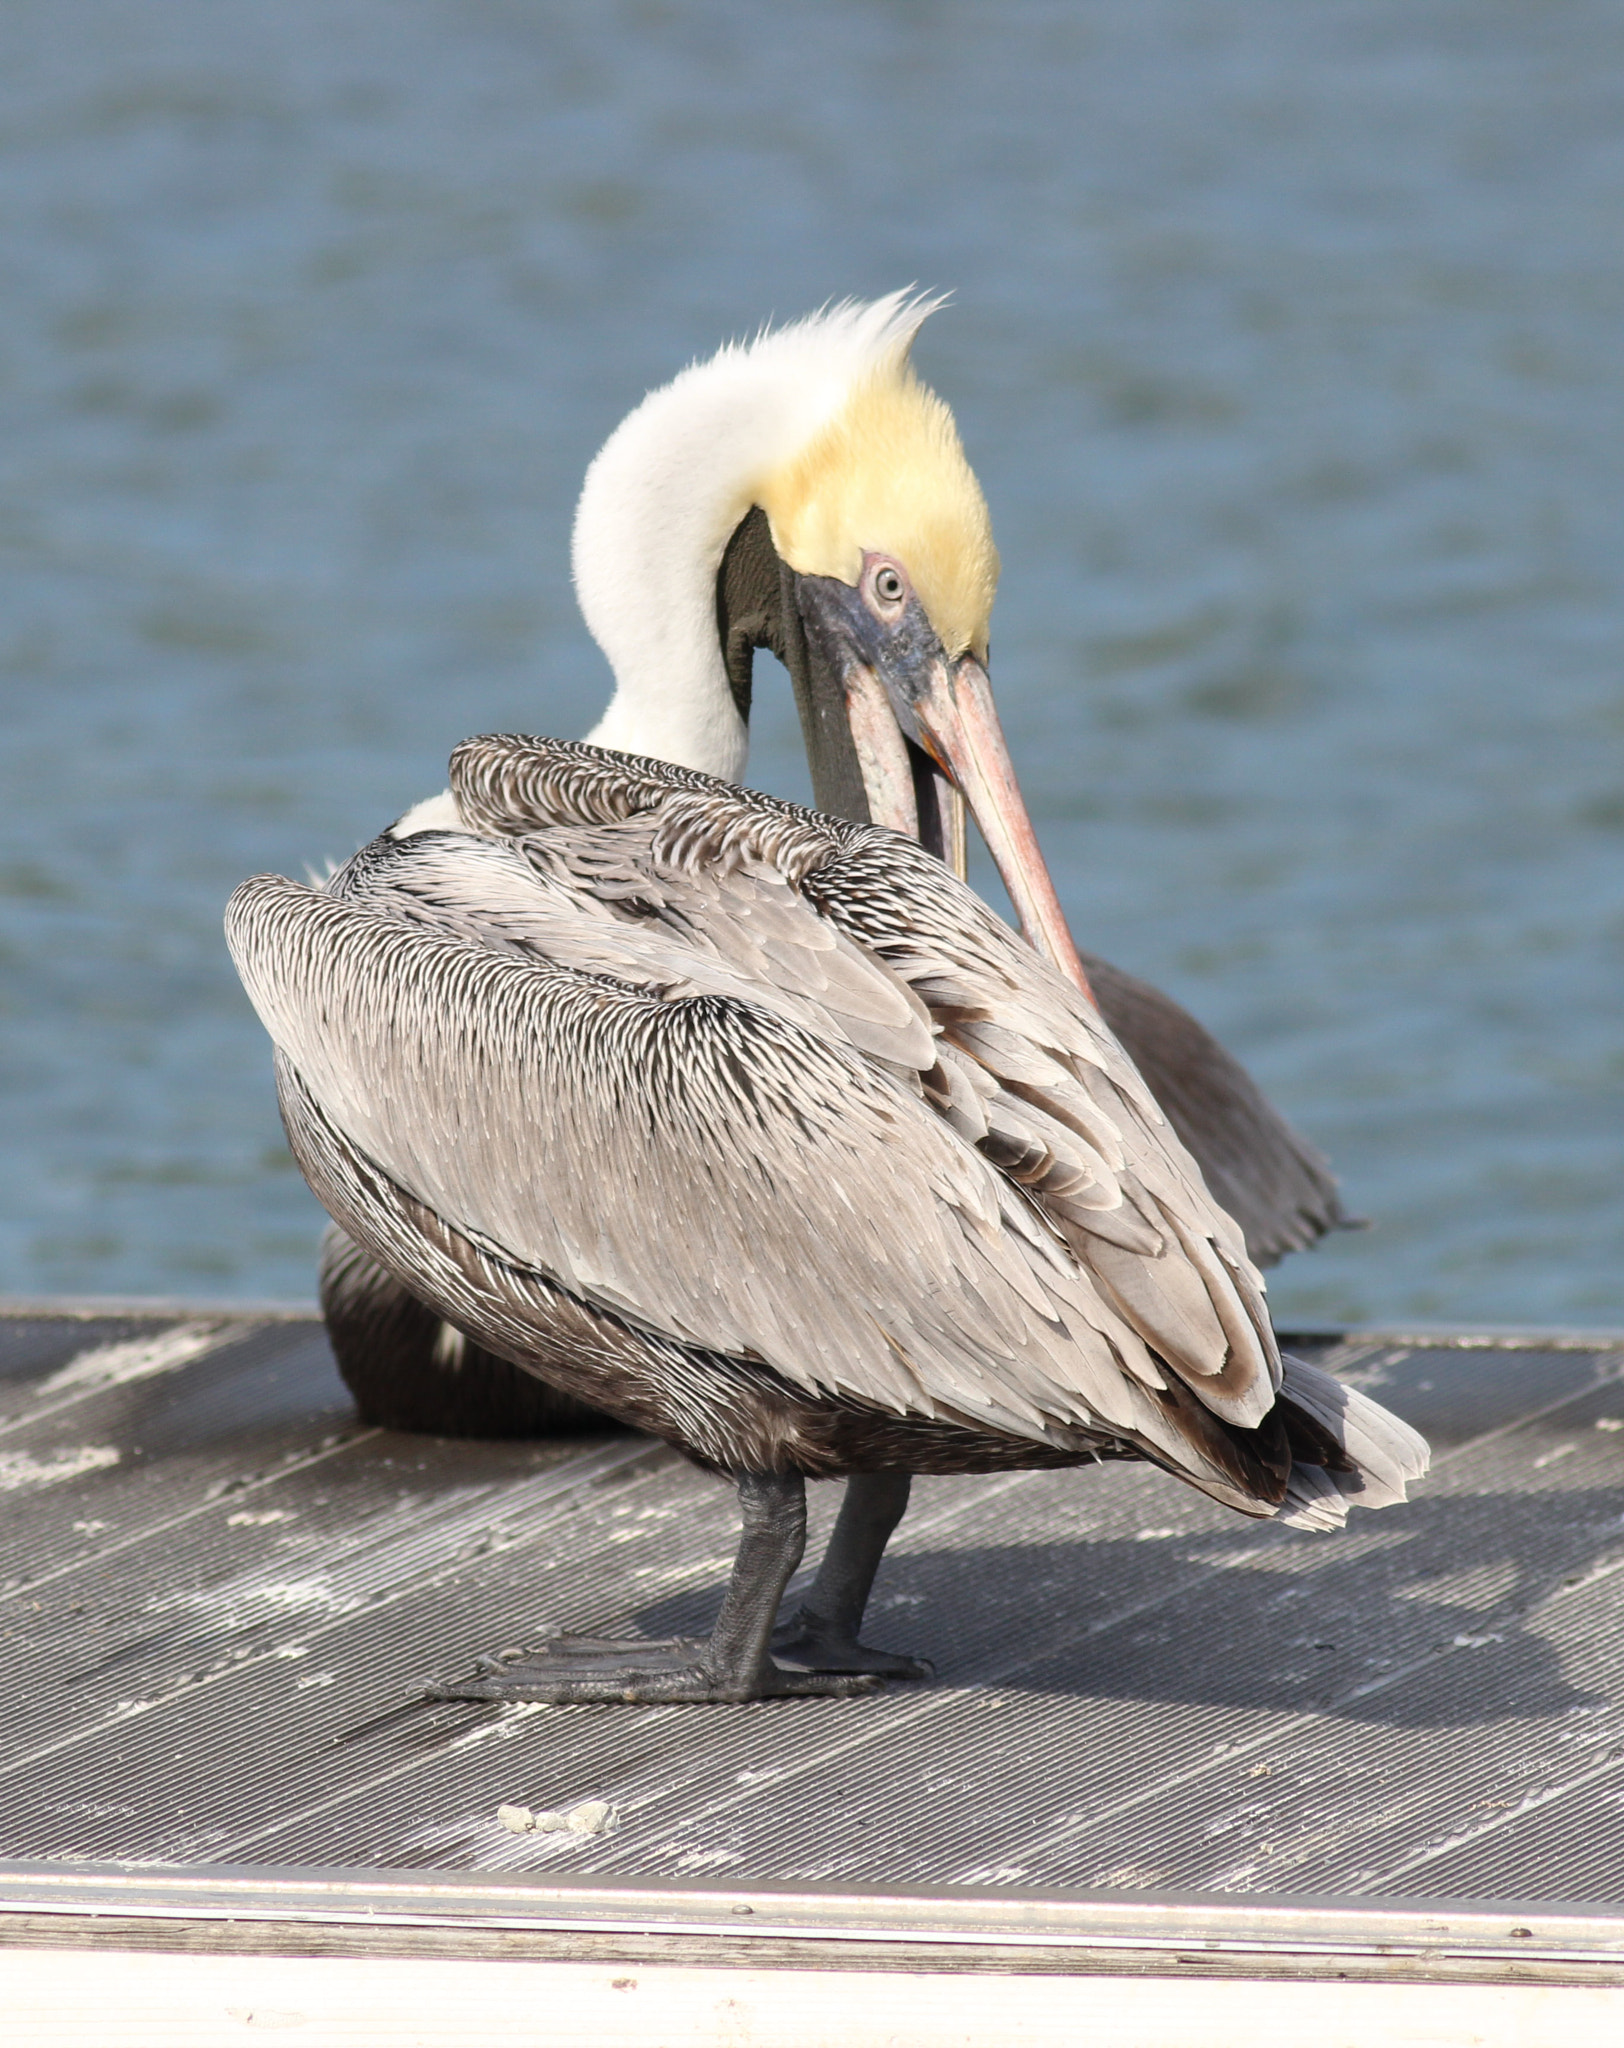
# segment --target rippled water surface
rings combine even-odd
[[[564,557],[575,486],[594,447],[641,392],[725,336],[839,295],[919,280],[958,292],[919,347],[986,484],[1006,562],[992,666],[1036,814],[1080,939],[1170,988],[1221,1034],[1334,1159],[1374,1229],[1292,1262],[1273,1285],[1287,1316],[1624,1323],[1624,900],[1623,298],[1618,229],[1624,173],[1624,15],[1604,4],[1333,0],[558,5],[528,0],[17,0],[0,10],[0,991],[0,1289],[307,1295],[318,1216],[281,1147],[264,1041],[223,956],[218,913],[238,878],[340,856],[441,780],[450,744],[479,728],[581,732],[605,695],[605,670],[574,614]],[[800,792],[788,693],[763,682],[753,780]]]

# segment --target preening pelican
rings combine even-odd
[[[857,574],[850,536],[871,519],[873,533],[911,531],[949,637],[987,614],[997,567],[984,507],[945,407],[919,390],[899,409],[891,372],[874,382],[876,367],[906,345],[935,302],[896,295],[871,307],[848,307],[722,352],[653,394],[617,430],[591,467],[580,500],[573,548],[581,606],[617,678],[614,702],[590,739],[738,781],[746,765],[754,651],[768,647],[791,673],[818,809],[832,815],[909,832],[964,873],[962,803],[886,696],[871,665],[850,659],[774,543],[816,551],[850,589]],[[1086,951],[1080,958],[1096,1002],[1261,1267],[1347,1222],[1327,1162],[1278,1115],[1242,1067],[1180,1006],[1151,986]],[[601,1426],[601,1419],[534,1375],[518,1372],[445,1323],[334,1225],[323,1240],[320,1292],[335,1359],[365,1418],[385,1426],[473,1436]],[[1032,941],[1078,962],[1058,907],[1047,903],[1047,923],[1017,896]],[[448,794],[420,806],[394,830],[457,820]],[[936,504],[936,527],[918,532],[919,502]]]
[[[288,1137],[307,1180],[358,1251],[436,1317],[564,1395],[663,1438],[738,1484],[744,1532],[716,1630],[704,1643],[550,1642],[445,1688],[468,1699],[693,1700],[846,1692],[929,1667],[861,1644],[857,1634],[875,1570],[916,1472],[968,1472],[1142,1457],[1242,1513],[1322,1528],[1400,1498],[1427,1455],[1407,1425],[1276,1347],[1247,1245],[1093,1000],[1019,797],[985,675],[996,564],[985,507],[947,410],[913,375],[907,351],[928,306],[900,298],[828,312],[693,367],[622,423],[589,473],[576,527],[576,585],[616,676],[615,701],[588,743],[491,737],[458,748],[447,794],[419,807],[316,890],[270,876],[243,885],[227,913],[232,956],[273,1042]],[[750,658],[759,643],[783,653],[797,689],[816,791],[842,818],[743,791]],[[951,850],[946,781],[969,801],[1031,943],[1016,936],[928,849]],[[808,1606],[774,1639],[778,1604],[802,1554],[806,1476],[852,1479]]]

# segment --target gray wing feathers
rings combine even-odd
[[[1241,1232],[1207,1194],[1201,1175],[1102,1019],[1065,981],[920,848],[872,828],[852,828],[846,848],[802,885],[829,914],[909,982],[937,1017],[945,1044],[975,1063],[995,1084],[981,1149],[1030,1191],[1090,1275],[1102,1300],[1217,1413],[1240,1426],[1256,1426],[1272,1404],[1279,1373],[1260,1278],[1247,1258]]]
[[[1268,1415],[1281,1374],[1258,1279],[1242,1240],[1101,1016],[922,848],[878,828],[851,826],[660,764],[562,743],[497,739],[465,743],[452,762],[457,804],[474,834],[432,832],[366,849],[321,892],[262,877],[237,892],[227,926],[240,973],[272,1037],[326,1116],[378,1167],[474,1241],[641,1325],[709,1350],[761,1359],[795,1383],[890,1408],[1075,1445],[1079,1429],[1122,1431],[1205,1485],[1214,1473],[1168,1383],[1169,1371],[1221,1421],[1250,1429]]]
[[[806,908],[777,872],[758,865],[720,877],[661,872],[651,862],[652,821],[635,819],[620,827],[561,830],[518,847],[439,832],[354,860],[328,884],[329,893],[392,918],[409,918],[484,948],[664,987],[669,993],[708,994],[754,1001],[896,1067],[930,1065],[931,1020],[907,986]]]
[[[1082,956],[1102,1013],[1144,1081],[1146,1092],[1172,1122],[1220,1207],[1237,1222],[1254,1263],[1272,1265],[1286,1252],[1311,1245],[1328,1230],[1351,1226],[1326,1160],[1281,1118],[1244,1070],[1195,1019],[1159,990],[1093,955]],[[669,764],[586,748],[493,736],[465,741],[453,759],[453,779],[463,811],[479,829],[510,836],[566,823],[621,820],[652,804],[671,803],[673,843],[723,785]],[[834,821],[753,796],[747,822],[732,829],[750,835],[766,856],[797,879],[838,841],[841,829]],[[929,964],[921,960],[919,987],[924,995]]]
[[[1404,1502],[1408,1484],[1426,1474],[1430,1453],[1425,1440],[1394,1414],[1305,1361],[1287,1353],[1282,1355],[1284,1398],[1327,1431],[1345,1453],[1352,1471],[1333,1471],[1295,1457],[1286,1497],[1276,1517],[1296,1527],[1323,1529],[1341,1526],[1351,1504],[1375,1508]]]
[[[462,814],[529,847],[535,822],[569,833],[612,812],[622,832],[642,826],[640,869],[705,876],[724,898],[732,875],[745,861],[772,864],[797,896],[871,962],[885,965],[932,1017],[944,1055],[923,1083],[935,1107],[951,1098],[950,1127],[967,1137],[983,1116],[989,1129],[972,1143],[1019,1186],[1072,1253],[1070,1294],[1083,1296],[1085,1317],[1134,1377],[1157,1383],[1147,1346],[1189,1380],[1201,1400],[1232,1423],[1253,1427],[1270,1408],[1279,1374],[1259,1277],[1248,1263],[1240,1230],[1211,1200],[1196,1167],[1097,1011],[917,844],[874,827],[855,827],[663,764],[554,743],[489,739],[463,743],[451,766]],[[708,943],[733,929],[727,917],[705,926]]]
[[[633,1320],[709,1349],[758,1356],[798,1383],[917,1414],[964,1418],[1039,1437],[1089,1422],[1137,1428],[1142,1421],[1069,1263],[1044,1247],[1038,1218],[1010,1230],[999,1176],[913,1097],[857,1058],[752,1004],[705,997],[667,998],[542,962],[488,953],[271,877],[239,890],[227,928],[240,973],[271,1035],[324,1112],[369,1159],[469,1236]]]
[[[1211,1202],[1196,1168],[1098,1014],[977,899],[912,842],[874,828],[843,828],[843,850],[804,871],[803,890],[825,915],[909,984],[938,1020],[942,1044],[980,1074],[988,1129],[979,1149],[1027,1192],[1068,1244],[1087,1276],[1098,1328],[1113,1341],[1123,1364],[1153,1385],[1160,1381],[1145,1352],[1148,1345],[1193,1383],[1202,1402],[1241,1427],[1257,1424],[1272,1403],[1277,1371],[1260,1278],[1248,1264],[1239,1229]],[[728,793],[740,807],[759,800]]]

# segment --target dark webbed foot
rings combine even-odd
[[[735,1702],[789,1696],[847,1696],[872,1690],[879,1680],[868,1668],[784,1668],[774,1661],[768,1644],[783,1593],[800,1562],[805,1538],[804,1482],[798,1474],[743,1474],[736,1475],[743,1526],[739,1548],[719,1617],[709,1639],[642,1643],[563,1635],[546,1640],[538,1648],[485,1659],[467,1678],[436,1682],[427,1696],[438,1699],[580,1703]]]
[[[927,1660],[871,1648],[847,1631],[803,1605],[793,1617],[777,1626],[772,1639],[773,1660],[790,1670],[830,1674],[857,1673],[897,1679],[926,1679],[935,1675],[935,1666]]]
[[[843,1665],[830,1668],[785,1669],[769,1657],[746,1675],[717,1668],[710,1643],[699,1639],[644,1643],[560,1635],[532,1649],[483,1659],[467,1677],[434,1682],[425,1695],[432,1699],[567,1704],[598,1703],[730,1702],[788,1696],[848,1696],[873,1690],[877,1683],[868,1666]]]

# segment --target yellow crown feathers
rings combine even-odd
[[[967,461],[951,410],[912,370],[905,346],[864,375],[834,418],[785,466],[762,482],[756,494],[769,520],[777,553],[797,573],[829,576],[856,585],[865,551],[892,554],[904,567],[950,659],[969,651],[985,662],[999,563],[985,500]]]

